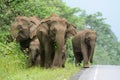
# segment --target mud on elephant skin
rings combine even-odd
[[[46,64],[44,64],[46,68],[53,67],[62,67],[62,66],[65,61],[62,61],[65,59],[62,59],[62,57],[65,53],[66,52],[62,52],[64,48],[64,46],[66,43],[66,39],[71,36],[74,36],[76,33],[76,28],[74,26],[67,22],[67,20],[56,15],[53,15],[41,21],[41,26],[40,24],[39,28],[37,32],[37,34],[39,41],[42,43],[41,48],[42,46],[42,50],[44,53],[45,57],[44,61],[45,61],[44,63]],[[55,43],[56,47],[54,45]]]
[[[75,64],[78,65],[82,62],[83,59],[83,67],[87,68],[88,66],[89,68],[89,62],[92,63],[93,61],[93,57],[95,45],[97,36],[96,31],[87,29],[83,30],[82,30],[77,33],[73,38],[72,40],[73,50],[75,58]]]

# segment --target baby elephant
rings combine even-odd
[[[32,40],[30,43],[29,48],[29,54],[30,66],[36,66],[34,65],[41,66],[40,63],[41,65],[41,60],[40,47],[40,43],[37,37],[36,37],[33,39]]]

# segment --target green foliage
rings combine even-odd
[[[6,75],[8,75],[20,70],[25,68],[26,66],[27,68],[27,63],[26,65],[27,60],[27,56],[24,55],[21,51],[19,46],[17,46],[19,45],[14,42],[8,43],[9,44],[1,43],[0,41],[0,64],[1,62],[0,69],[0,77],[1,79],[6,77]]]
[[[2,26],[4,27],[0,27],[0,42],[5,43],[7,43],[8,39],[9,36],[10,38],[10,31],[8,27],[9,26]]]
[[[94,59],[94,64],[105,64],[103,65],[108,64],[112,63],[110,62],[111,60],[110,55],[109,57],[108,52],[105,51],[102,47],[98,46],[96,46],[94,58],[93,61]]]
[[[67,62],[70,63],[74,63],[74,57],[72,45],[72,38],[68,38],[70,39],[67,39],[67,52],[66,50],[67,58]]]
[[[0,0],[0,26],[6,25],[10,25],[10,24],[15,17],[20,14],[19,11],[20,10],[15,9],[27,0]]]

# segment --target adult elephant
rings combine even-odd
[[[94,51],[96,40],[97,36],[96,38],[96,31],[87,29],[80,31],[74,36],[72,40],[73,50],[75,58],[75,63],[76,65],[80,64],[83,59],[83,67],[85,68],[89,67],[89,61],[92,63]]]
[[[38,27],[40,23],[40,19],[39,18],[35,16],[31,17],[22,16],[18,16],[18,18],[17,16],[11,27],[11,31],[12,35],[20,45],[22,51],[25,52],[27,51],[25,51],[28,47],[28,51],[27,52],[29,56],[31,66],[32,65],[38,65],[38,62],[40,65],[40,58],[41,60],[39,45],[40,47],[40,42],[39,42],[37,37],[36,35],[37,27]]]
[[[11,27],[11,31],[12,35],[13,38],[17,40],[16,41],[20,43],[21,49],[23,51],[27,48],[29,48],[29,45],[31,41],[35,36],[36,38],[36,32],[37,30],[36,29],[40,23],[40,19],[34,16],[29,18],[30,17],[23,16],[20,16],[16,17],[16,18]]]
[[[43,55],[44,59],[43,57],[44,62],[44,66],[47,68],[52,67],[52,68],[57,67],[64,67],[65,60],[66,56],[65,56],[66,54],[65,53],[66,47],[65,49],[66,40],[67,38],[76,34],[76,28],[72,25],[67,22],[64,18],[60,18],[60,17],[56,15],[53,15],[48,18],[41,21],[41,26],[40,24],[39,28],[37,32],[38,38],[40,40],[41,44],[41,51],[43,52],[44,56]]]

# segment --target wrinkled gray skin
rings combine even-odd
[[[40,25],[38,30],[37,33],[38,38],[41,43],[41,51],[43,52],[44,56],[43,55],[44,66],[47,68],[51,67],[53,68],[60,67],[64,67],[65,62],[66,58],[66,54],[65,53],[66,49],[65,46],[67,38],[76,34],[76,28],[72,25],[67,22],[64,18],[61,18],[56,15],[53,15],[49,17],[50,18],[44,19],[42,22],[41,20],[41,25]]]
[[[97,35],[96,32],[97,31],[86,29],[81,31],[80,31],[73,37],[72,42],[73,46],[73,50],[75,58],[75,63],[76,65],[80,64],[83,59],[83,67],[85,68],[89,67],[89,62],[93,63],[91,62],[93,62],[93,57],[95,45],[97,36],[95,35]]]

